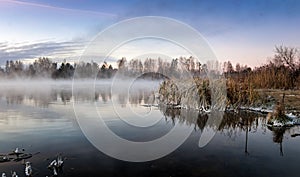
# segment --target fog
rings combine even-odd
[[[158,88],[161,81],[157,80],[154,81],[150,80],[132,79],[126,78],[128,79],[103,79],[99,80],[89,79],[60,80],[44,79],[24,79],[2,80],[0,82],[0,99],[5,100],[9,104],[20,104],[26,101],[31,101],[40,106],[46,107],[53,102],[59,101],[64,104],[73,100],[76,101],[106,101],[111,99],[112,95],[116,95],[119,99],[120,97],[122,104],[128,100],[135,101],[140,100],[136,97],[143,95],[143,98],[150,94],[154,94],[158,92]]]
[[[87,89],[85,88],[95,87],[96,89],[100,89],[104,87],[118,87],[117,91],[118,90],[124,90],[125,88],[132,89],[142,89],[155,88],[163,81],[159,80],[147,80],[137,79],[139,80],[133,79],[128,78],[126,79],[103,79],[99,80],[91,79],[84,79],[64,80],[42,79],[20,79],[0,80],[0,92],[12,91],[20,91],[24,93],[29,92],[43,92],[48,91],[52,89],[71,89],[74,87],[81,89]]]

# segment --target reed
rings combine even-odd
[[[186,80],[176,80],[176,79],[164,81],[160,86],[159,91],[160,97],[160,101],[165,104],[175,106],[179,105],[186,108],[193,108],[201,110],[206,111],[212,108],[220,110],[227,108],[237,108],[241,106],[249,106],[253,105],[257,103],[259,99],[259,94],[255,91],[253,86],[249,83],[243,82],[239,82],[235,80],[230,78],[226,79],[204,79],[197,77],[192,79]],[[226,105],[222,104],[225,103]],[[223,87],[226,86],[226,88]]]

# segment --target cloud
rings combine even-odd
[[[27,42],[18,43],[0,42],[0,67],[3,68],[7,61],[13,60],[11,61],[22,60],[25,64],[32,63],[37,59],[41,57],[49,57],[52,61],[57,62],[62,62],[65,58],[66,61],[71,63],[78,62],[89,62],[93,61],[100,64],[105,61],[115,66],[118,58],[111,56],[104,56],[100,53],[97,53],[97,55],[92,54],[88,54],[82,55],[85,49],[89,42],[82,39],[78,39],[73,41],[65,41],[61,42],[53,41],[38,41],[29,43]]]
[[[16,43],[0,42],[0,65],[4,65],[7,60],[23,60],[28,61],[36,59],[40,57],[51,57],[58,58],[62,59],[74,56],[79,56],[86,43],[85,41],[65,41],[61,42],[51,41],[45,41],[43,42],[21,43]]]
[[[64,11],[74,12],[78,13],[82,13],[94,15],[100,16],[113,17],[117,17],[117,14],[110,13],[104,12],[93,11],[89,10],[75,9],[60,7],[49,5],[38,3],[29,2],[14,0],[2,0],[2,2],[10,3],[19,5],[28,6],[43,8],[51,9],[55,10]]]

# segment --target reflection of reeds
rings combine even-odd
[[[237,114],[230,112],[226,112],[223,116],[221,124],[217,127],[216,124],[207,124],[209,116],[208,114],[202,114],[195,110],[191,109],[175,109],[169,106],[164,105],[160,105],[159,108],[166,117],[166,119],[171,119],[173,123],[177,121],[182,124],[195,127],[195,130],[203,131],[206,126],[214,130],[215,131],[219,131],[220,133],[232,138],[235,138],[240,132],[248,130],[249,131],[256,132],[260,124],[263,132],[266,128],[263,122],[264,119],[260,117],[255,113],[242,111]]]

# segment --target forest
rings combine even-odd
[[[29,64],[24,64],[21,60],[13,61],[6,61],[5,66],[0,68],[0,78],[4,79],[25,78],[46,78],[59,79],[84,78],[112,78],[117,72],[129,77],[135,77],[145,73],[152,73],[145,76],[154,79],[160,79],[164,76],[177,78],[188,71],[193,77],[199,77],[204,76],[208,73],[209,63],[201,63],[192,56],[187,58],[183,57],[176,58],[169,61],[159,58],[156,59],[148,58],[144,60],[136,59],[127,60],[125,57],[117,61],[117,68],[113,68],[112,66],[105,62],[101,64],[92,61],[90,62],[82,62],[71,64],[65,61],[61,63],[53,62],[48,58],[42,57]],[[299,52],[296,47],[276,46],[274,52],[274,56],[270,57],[264,65],[253,68],[237,63],[234,67],[231,61],[216,64],[221,68],[220,75],[224,75],[227,80],[227,85],[234,84],[239,85],[236,87],[251,87],[255,89],[300,89],[300,57]]]

